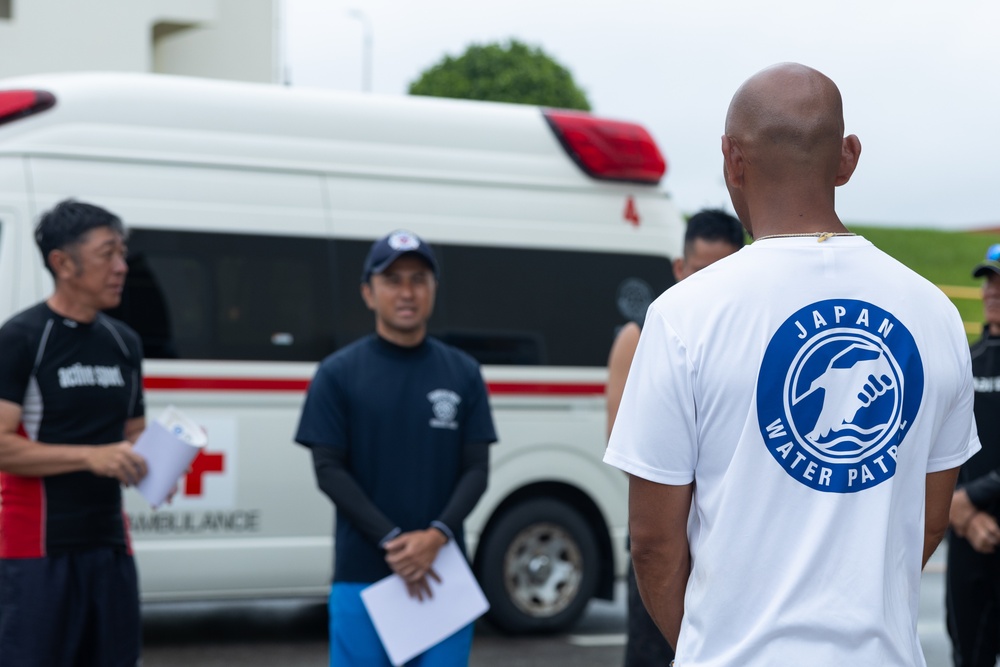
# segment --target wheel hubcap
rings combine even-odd
[[[557,614],[569,606],[579,593],[583,568],[582,556],[578,545],[571,535],[562,527],[551,523],[539,523],[527,527],[515,536],[507,550],[504,560],[505,584],[510,598],[521,611],[535,617],[549,617]]]

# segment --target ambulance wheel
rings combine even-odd
[[[562,631],[573,625],[582,614],[597,588],[599,565],[597,543],[588,524],[579,513],[565,503],[547,498],[525,502],[510,508],[497,520],[480,544],[480,581],[491,608],[486,617],[499,629],[512,634]]]

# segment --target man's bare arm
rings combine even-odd
[[[134,444],[145,429],[146,425],[145,417],[137,417],[126,420],[125,424],[124,431],[124,439]]]
[[[947,470],[931,473],[926,476],[925,505],[925,523],[923,557],[922,564],[925,565],[943,538],[948,527],[951,503],[959,471],[959,467]]]
[[[631,321],[623,327],[614,340],[609,356],[608,365],[608,381],[606,387],[607,425],[607,434],[609,438],[619,408],[630,367],[636,351],[640,334],[640,327]]]
[[[125,484],[134,485],[146,475],[146,461],[132,450],[132,444],[127,441],[95,446],[52,444],[42,444],[31,440],[18,433],[22,415],[22,407],[9,401],[0,400],[0,470],[23,476],[40,477],[87,470],[101,476],[112,477]]]
[[[676,648],[683,614],[684,597],[691,566],[687,529],[687,525],[693,492],[693,484],[681,486],[663,485],[630,475],[629,496],[629,527],[631,538],[631,553],[640,595],[653,620],[672,647]]]

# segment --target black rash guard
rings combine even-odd
[[[402,530],[391,522],[365,494],[348,470],[346,451],[327,447],[311,447],[318,486],[362,533],[372,542],[381,546],[390,539],[401,534]],[[464,446],[460,466],[460,475],[453,494],[439,517],[430,524],[437,528],[450,540],[461,530],[463,522],[487,488],[489,461],[489,443],[475,442]]]
[[[963,465],[960,471],[958,486],[966,490],[972,503],[979,509],[988,512],[1000,520],[1000,337],[990,336],[987,329],[980,340],[973,346],[971,352],[975,394],[974,412],[982,449]]]
[[[40,443],[96,445],[122,441],[127,420],[145,415],[141,381],[141,346],[138,336],[124,324],[100,313],[92,323],[81,323],[58,315],[43,302],[14,316],[0,328],[0,398],[22,406],[21,434]],[[43,477],[24,477],[0,471],[0,558],[35,558],[75,550],[102,547],[130,548],[122,507],[119,481],[83,471]]]

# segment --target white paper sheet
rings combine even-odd
[[[134,450],[146,459],[148,473],[135,487],[154,509],[163,503],[203,446],[207,443],[207,437],[200,427],[170,405],[157,420],[149,424],[136,441]]]
[[[420,601],[410,596],[403,579],[395,574],[381,580],[363,590],[361,596],[390,660],[398,667],[478,618],[489,609],[489,605],[465,558],[453,540],[439,551],[433,567],[441,578],[441,583],[430,581],[433,598]]]

